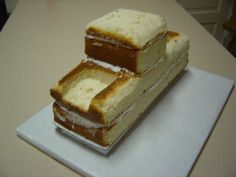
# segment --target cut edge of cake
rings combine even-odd
[[[165,58],[166,56],[167,60],[173,61],[177,58],[185,54],[189,54],[188,53],[190,46],[190,40],[188,36],[182,33],[180,33],[172,31],[167,31],[166,36],[167,40],[167,44]]]
[[[111,124],[113,116],[119,113],[116,107],[120,107],[120,104],[124,106],[126,103],[126,97],[130,95],[136,87],[139,78],[135,77],[132,73],[124,69],[115,67],[113,69],[108,67],[110,65],[105,66],[101,66],[90,60],[83,60],[79,65],[60,80],[54,87],[50,89],[51,96],[53,97],[58,105],[74,112],[89,119],[94,122],[109,125]],[[112,104],[109,103],[113,100]]]
[[[89,63],[100,70],[107,72],[112,75],[113,78],[108,85],[115,82],[117,76],[122,79],[121,75],[125,73],[131,78],[137,81],[137,82],[134,88],[131,92],[139,93],[143,92],[143,94],[139,94],[132,100],[132,104],[127,104],[126,110],[122,109],[120,110],[120,114],[111,114],[114,118],[111,122],[101,121],[95,121],[80,113],[75,111],[69,107],[61,105],[60,101],[56,100],[53,107],[54,111],[54,123],[66,127],[69,131],[73,131],[78,133],[82,135],[86,139],[98,145],[102,150],[106,149],[110,149],[117,140],[121,135],[123,131],[127,131],[124,124],[120,129],[117,125],[121,123],[123,119],[128,119],[125,121],[131,121],[128,126],[128,127],[141,115],[132,118],[135,120],[131,120],[127,115],[132,114],[130,110],[135,109],[133,105],[141,99],[146,93],[155,88],[154,85],[157,84],[162,83],[163,77],[167,84],[165,87],[184,69],[188,62],[189,38],[181,33],[172,32],[168,32],[167,40],[167,44],[166,48],[169,53],[169,57],[166,57],[161,60],[157,62],[145,72],[141,74],[134,73],[124,68],[117,67],[105,62],[93,59],[94,58],[88,58],[82,61],[82,64],[86,63],[87,64]],[[66,82],[70,77],[74,78],[77,72],[73,71],[79,69],[74,69],[68,74],[58,82]],[[101,99],[94,99],[94,105],[100,105],[99,101],[100,102],[104,103],[104,98],[102,95]],[[118,96],[113,99],[109,97],[107,105],[111,105],[117,98],[125,92],[121,94],[117,94]],[[144,89],[144,87],[140,87],[140,85],[148,85],[148,87]],[[119,92],[119,89],[115,91],[112,93]],[[108,134],[113,134],[113,138]],[[80,117],[78,122],[78,116]],[[98,115],[97,113],[95,117]]]
[[[188,57],[183,57],[170,66],[168,70],[160,77],[159,81],[150,88],[143,94],[141,98],[137,100],[133,103],[122,119],[116,121],[116,122],[112,127],[86,128],[72,123],[74,122],[64,117],[63,120],[58,117],[58,114],[55,115],[54,123],[60,128],[65,130],[65,127],[68,131],[66,133],[74,137],[80,141],[96,149],[105,154],[109,152],[112,148],[119,140],[132,126],[145,111],[148,106],[165,90],[176,77],[178,75],[183,71],[186,66],[188,62]],[[76,133],[80,134],[78,137]]]

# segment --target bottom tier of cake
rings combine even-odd
[[[61,129],[66,133],[77,139],[82,142],[96,149],[100,149],[102,153],[103,152],[108,153],[106,152],[112,148],[119,140],[134,124],[141,116],[152,102],[165,90],[176,77],[178,75],[182,72],[188,62],[187,57],[182,57],[170,66],[162,76],[159,81],[150,88],[123,113],[122,119],[117,119],[113,125],[109,127],[90,128],[83,127],[70,120],[67,116],[66,112],[58,107],[55,103],[53,107],[54,117],[54,121],[55,125]]]
[[[54,117],[54,122],[57,127],[63,130],[63,132],[74,137],[78,140],[106,154],[134,124],[141,116],[152,102],[165,90],[176,77],[178,75],[183,71],[188,62],[188,58],[187,57],[182,57],[177,60],[161,75],[159,80],[151,87],[143,93],[143,95],[130,106],[126,111],[122,113],[122,119],[117,119],[113,125],[109,127],[91,128],[82,127],[74,122],[67,118],[68,114],[55,103],[53,107]]]

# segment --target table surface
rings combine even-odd
[[[95,1],[82,1],[77,0],[65,1],[36,1],[20,0],[16,7],[0,34],[0,78],[1,82],[0,93],[0,97],[1,101],[0,106],[1,115],[0,134],[1,147],[0,156],[0,176],[25,176],[56,176],[79,176],[78,174],[63,165],[17,137],[15,132],[15,128],[34,114],[53,101],[49,94],[49,88],[60,78],[72,68],[79,63],[80,59],[84,57],[84,43],[85,27],[88,22],[116,8],[129,8],[156,13],[164,17],[168,23],[168,28],[172,30],[182,32],[189,36],[191,40],[191,45],[189,59],[192,66],[236,80],[236,59],[219,43],[197,22],[181,7],[174,1],[168,0],[147,0],[143,1],[127,0],[111,1],[107,0]],[[202,176],[236,176],[236,171],[235,167],[236,161],[236,117],[236,94],[234,89],[229,99],[190,174],[191,177]]]

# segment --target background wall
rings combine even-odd
[[[7,12],[10,13],[13,11],[18,1],[19,0],[5,0],[6,5],[7,9]]]
[[[182,6],[197,20],[220,42],[225,45],[229,42],[230,38],[230,35],[224,30],[222,26],[224,21],[229,18],[230,14],[231,16],[233,1],[231,0],[175,0]]]
[[[197,20],[220,42],[224,45],[228,45],[227,44],[230,40],[230,34],[222,28],[222,25],[225,20],[228,19],[231,13],[233,1],[231,0],[175,0],[182,6]],[[14,9],[18,1],[19,0],[5,0],[7,9],[7,10],[10,14]]]

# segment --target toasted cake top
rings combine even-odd
[[[133,92],[138,82],[139,78],[135,77],[135,75],[127,70],[121,69],[123,68],[118,69],[118,67],[112,67],[108,64],[102,64],[99,60],[98,62],[91,59],[84,59],[78,66],[72,70],[60,80],[58,82],[54,87],[50,89],[51,96],[55,99],[57,103],[65,108],[75,112],[84,117],[95,122],[100,123],[105,123],[107,125],[111,123],[113,119],[115,119],[120,112],[122,112],[125,105],[120,104],[121,100],[127,99],[126,96]]]
[[[186,53],[188,52],[190,43],[189,38],[189,37],[181,33],[174,32],[172,31],[168,31],[166,34],[167,41],[166,54],[166,58],[170,60],[174,59],[181,56]]]
[[[100,34],[101,36],[105,36],[111,39],[123,42],[127,44],[136,48],[142,48],[151,40],[159,35],[161,35],[166,32],[167,27],[166,26],[166,22],[163,18],[159,16],[154,14],[127,9],[118,9],[111,12],[87,24],[86,30],[87,34],[96,33]]]

